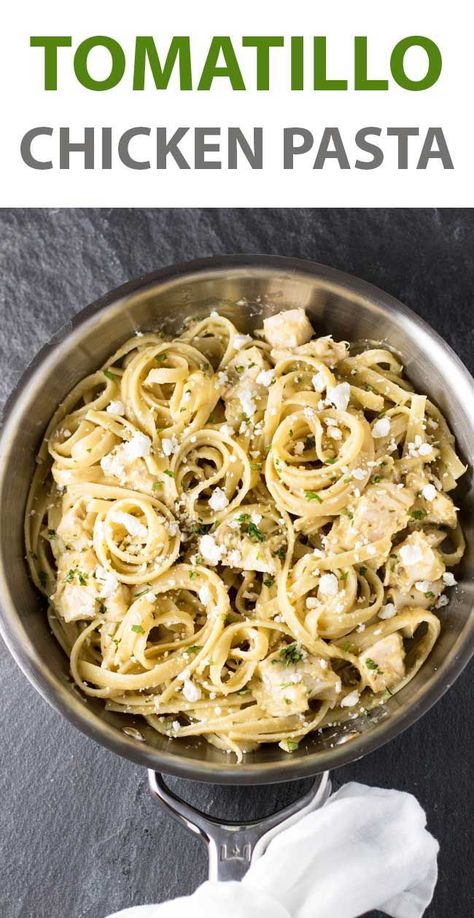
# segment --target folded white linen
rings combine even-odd
[[[120,911],[108,918],[190,918],[288,918],[355,918],[376,908],[393,918],[420,918],[431,900],[436,883],[438,843],[426,829],[425,813],[415,798],[407,793],[349,783],[333,794],[321,808],[306,815],[274,837],[261,857],[254,856],[248,872],[242,881],[224,883],[204,882],[193,895],[154,905],[137,906]]]

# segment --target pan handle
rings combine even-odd
[[[332,790],[328,771],[316,776],[310,790],[302,797],[276,813],[259,820],[244,822],[229,821],[225,823],[204,813],[179,797],[167,786],[162,775],[150,769],[148,773],[150,790],[153,796],[171,816],[200,838],[207,845],[209,862],[209,879],[220,881],[240,880],[246,873],[252,860],[260,857],[273,837],[301,817],[323,805]]]

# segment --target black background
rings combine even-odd
[[[474,352],[474,210],[307,210],[0,210],[0,386],[3,401],[36,351],[68,317],[112,288],[137,275],[179,260],[222,253],[270,253],[311,258],[357,274],[395,295],[430,322],[445,337],[472,371]],[[188,894],[206,877],[205,854],[196,840],[170,821],[148,796],[145,771],[101,748],[72,728],[34,692],[1,644],[0,648],[1,722],[0,913],[3,918],[100,918],[123,907]],[[413,791],[427,811],[428,825],[441,844],[439,881],[428,918],[465,918],[472,913],[472,681],[466,671],[453,688],[425,718],[389,745],[332,776],[337,786],[349,780]],[[301,791],[301,784],[241,790],[177,782],[181,793],[217,814],[238,817],[259,815],[280,806]]]

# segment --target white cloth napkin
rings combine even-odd
[[[426,814],[412,794],[349,783],[333,794],[322,808],[308,814],[273,838],[263,856],[254,860],[242,882],[204,882],[194,894],[157,905],[138,906],[121,911],[108,918],[232,918],[355,918],[375,908],[394,918],[420,918],[431,900],[436,883],[438,843],[426,829]]]

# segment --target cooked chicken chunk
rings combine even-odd
[[[302,656],[296,645],[290,645],[290,649],[277,652],[260,663],[257,669],[255,682],[252,687],[254,696],[263,709],[273,716],[284,716],[306,712],[310,699],[317,698],[329,700],[333,705],[341,688],[340,679],[330,668],[326,661],[307,654]]]
[[[361,671],[365,677],[368,684],[374,692],[379,692],[401,681],[405,674],[404,662],[405,652],[401,636],[397,633],[393,633],[375,643],[360,655]]]
[[[337,342],[333,340],[331,336],[324,336],[310,341],[292,350],[288,350],[288,344],[283,349],[277,348],[272,349],[271,356],[276,361],[290,357],[294,358],[299,356],[304,357],[313,357],[331,368],[335,367],[338,363],[347,357],[348,347],[345,342]]]
[[[242,421],[242,416],[253,417],[256,412],[264,410],[268,390],[259,380],[260,375],[267,370],[268,366],[260,349],[256,347],[252,347],[238,354],[230,361],[226,371],[228,382],[222,396],[225,406],[226,421],[234,426],[239,426]]]
[[[227,536],[225,542],[227,551],[222,555],[221,564],[225,566],[240,568],[245,571],[254,571],[264,573],[275,573],[276,569],[276,565],[274,556],[272,552],[272,543],[266,542],[255,542],[251,540],[249,536],[242,535],[238,529],[231,537]]]
[[[72,506],[62,517],[57,527],[56,532],[57,539],[61,540],[66,545],[79,551],[90,546],[92,537],[91,533],[87,531],[85,520],[86,513],[84,503],[80,501]]]
[[[407,484],[418,494],[419,504],[425,515],[423,516],[424,522],[455,528],[457,524],[456,511],[454,504],[451,498],[441,490],[438,490],[432,482],[428,483],[426,477],[415,472],[407,475]]]
[[[92,548],[81,551],[66,551],[60,556],[58,564],[57,589],[52,599],[56,611],[66,622],[94,619],[100,611],[121,617],[128,607],[126,587],[120,583],[114,575],[100,568],[97,563],[97,558]]]
[[[111,477],[117,479],[122,486],[147,493],[151,493],[156,477],[150,474],[143,458],[139,457],[130,457],[125,446],[119,446],[103,457],[100,463],[103,473],[107,478]]]
[[[395,563],[389,572],[388,585],[401,593],[408,593],[416,583],[430,582],[439,580],[445,571],[445,565],[437,549],[432,546],[428,535],[423,532],[415,531],[410,534],[405,541],[396,548],[396,553]]]
[[[281,312],[264,320],[264,335],[267,341],[272,347],[279,348],[294,348],[307,342],[312,338],[314,331],[307,317],[304,309],[297,308]]]
[[[389,481],[381,481],[380,483],[369,485],[351,512],[352,518],[345,515],[341,516],[332,527],[328,538],[328,542],[340,545],[347,550],[351,550],[358,542],[371,543],[386,537],[391,537],[407,525],[409,518],[408,511],[414,500],[414,493],[408,488],[399,489],[396,484]]]

